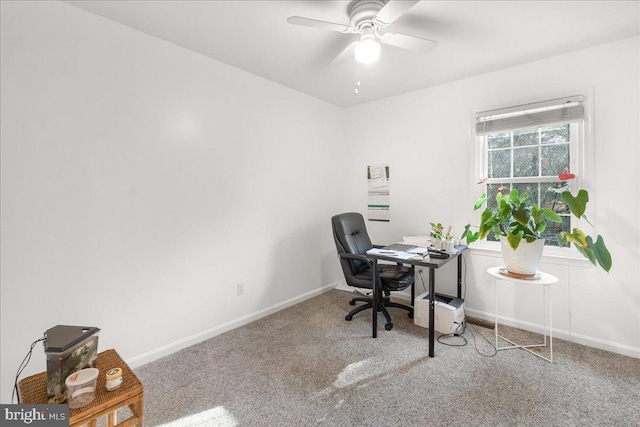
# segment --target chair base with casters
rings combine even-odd
[[[386,320],[385,329],[390,331],[393,327],[393,321],[386,307],[391,307],[400,308],[408,311],[408,317],[413,318],[415,308],[391,301],[389,296],[384,296],[380,295],[378,298],[379,303],[377,311],[382,313],[385,317]],[[353,297],[349,303],[351,306],[356,305],[356,302],[365,302],[365,304],[354,309],[345,316],[345,321],[351,321],[354,315],[368,309],[373,309],[373,298],[369,297]],[[384,292],[387,294],[390,292]]]

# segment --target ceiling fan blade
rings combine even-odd
[[[349,60],[354,60],[354,47],[358,42],[357,40],[352,42],[344,49],[342,51],[330,64],[330,66],[334,66],[343,64]]]
[[[383,27],[392,23],[421,0],[389,0],[387,4],[378,12],[374,18],[374,21],[379,24],[380,27]]]
[[[437,42],[432,40],[422,38],[398,33],[389,32],[382,35],[380,41],[385,44],[409,50],[421,52],[427,52],[433,50],[437,46]]]
[[[349,26],[335,23],[328,22],[307,18],[295,16],[287,18],[287,22],[291,24],[304,26],[322,29],[344,33],[354,33],[357,31],[355,29]]]

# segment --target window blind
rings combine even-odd
[[[480,112],[476,114],[476,135],[482,135],[512,130],[532,128],[562,123],[574,122],[584,119],[584,97],[580,95],[511,107]]]

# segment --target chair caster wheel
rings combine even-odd
[[[413,312],[409,312],[408,314],[408,318],[412,318],[410,319],[414,318],[414,316]]]
[[[349,300],[349,304],[353,306],[355,306],[356,302],[355,300],[351,300],[350,302]]]
[[[353,317],[351,315],[347,315],[346,317],[345,315],[345,320],[347,321],[351,321]]]
[[[385,323],[385,328],[387,331],[392,330],[393,326],[393,323],[387,323],[386,325]]]

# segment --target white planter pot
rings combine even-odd
[[[511,273],[523,275],[533,275],[537,273],[540,263],[544,247],[545,239],[539,239],[530,243],[523,239],[516,250],[511,248],[505,235],[500,237],[503,258],[507,270]]]
[[[431,246],[435,249],[440,250],[444,249],[442,248],[443,244],[443,240],[441,239],[433,238],[432,236],[431,241]]]

